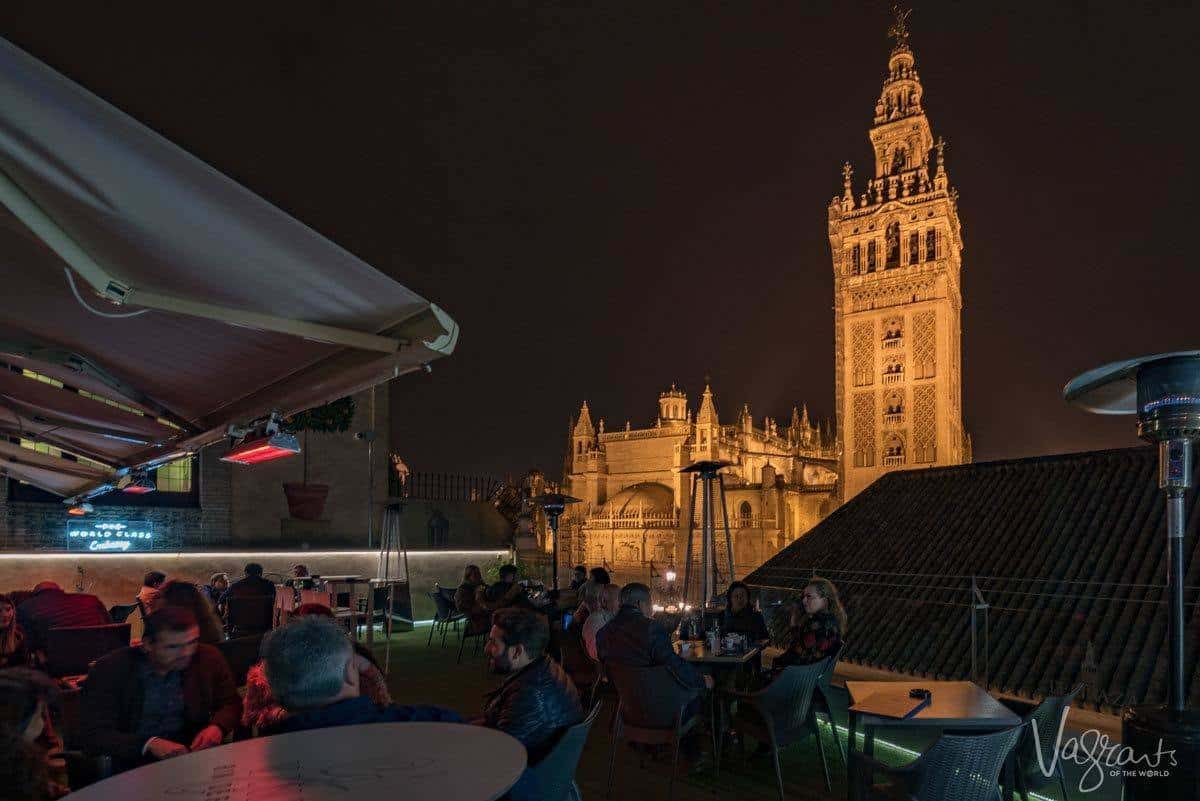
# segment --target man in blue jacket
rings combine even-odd
[[[355,664],[353,647],[345,630],[335,620],[315,615],[298,618],[271,632],[264,640],[261,651],[267,678],[273,695],[290,715],[260,733],[266,735],[337,726],[384,722],[461,722],[461,718],[454,710],[430,705],[399,705],[377,706],[370,698],[359,696],[359,674]]]

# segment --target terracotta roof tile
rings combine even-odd
[[[1092,680],[1084,698],[1086,704],[1115,712],[1122,704],[1164,701],[1166,674],[1166,639],[1164,502],[1157,486],[1157,454],[1151,446],[889,473],[747,577],[749,584],[796,590],[815,572],[836,582],[850,615],[845,658],[859,664],[936,678],[970,678],[972,578],[988,605],[989,681],[994,689],[1031,698],[1063,692],[1079,680]],[[1200,562],[1194,542],[1198,519],[1196,493],[1189,496],[1186,595],[1188,621],[1187,676],[1195,676],[1200,633],[1190,620],[1200,592]],[[1089,643],[1096,661],[1094,677],[1084,666]],[[1191,702],[1200,701],[1200,679],[1190,685]],[[983,625],[979,618],[979,656],[982,661]]]

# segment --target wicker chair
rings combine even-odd
[[[832,790],[830,776],[817,716],[818,707],[813,698],[822,698],[820,687],[824,678],[836,662],[836,656],[810,665],[798,665],[785,668],[767,687],[754,693],[728,692],[727,697],[737,702],[737,710],[730,722],[731,728],[770,746],[780,801],[785,799],[779,756],[780,749],[813,736],[820,756],[827,790]],[[830,715],[838,754],[842,753],[837,741],[836,728]],[[718,744],[717,752],[719,761],[721,748]],[[823,710],[828,714],[828,707],[823,705]]]
[[[581,794],[574,781],[575,772],[591,728],[599,714],[600,705],[598,702],[583,721],[564,730],[553,748],[536,764],[530,767],[531,772],[537,777],[541,798],[547,801],[580,801]]]
[[[1028,725],[1014,753],[1016,765],[1016,785],[1024,801],[1028,801],[1030,790],[1038,790],[1053,779],[1042,771],[1041,766],[1054,763],[1064,801],[1069,800],[1061,759],[1055,759],[1056,737],[1065,709],[1069,708],[1084,686],[1081,682],[1066,695],[1047,698],[1022,719]],[[1033,725],[1036,721],[1036,733]]]
[[[615,712],[607,796],[611,798],[615,767],[617,748],[622,737],[629,741],[646,745],[670,745],[673,749],[672,769],[667,799],[672,798],[681,740],[700,720],[703,715],[697,714],[684,718],[688,706],[701,696],[702,690],[683,686],[665,665],[646,668],[631,667],[614,663],[605,663],[605,674],[617,691],[618,704]]]
[[[457,663],[461,663],[463,651],[468,638],[474,639],[472,656],[478,655],[480,644],[487,636],[491,628],[490,619],[474,618],[467,616],[463,626],[460,641],[460,646],[457,657]]]
[[[1001,771],[1022,734],[1026,723],[998,732],[976,735],[943,735],[919,757],[906,765],[894,767],[857,751],[852,751],[850,780],[854,781],[863,775],[875,771],[903,778],[908,786],[908,797],[914,801],[997,801],[1002,797],[997,786]]]
[[[600,672],[598,663],[592,660],[581,637],[574,632],[564,631],[559,642],[561,654],[561,664],[564,670],[570,677],[577,687],[581,688],[594,686]]]

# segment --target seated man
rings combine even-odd
[[[580,722],[583,717],[577,690],[562,668],[544,653],[550,636],[546,617],[532,610],[511,608],[495,613],[486,650],[491,671],[505,677],[498,689],[488,695],[482,718],[473,722],[503,731],[521,742],[527,748],[527,765],[536,765],[552,748],[562,730]],[[509,793],[513,801],[540,798],[536,781],[528,769]]]
[[[163,759],[218,745],[237,725],[242,706],[232,674],[224,657],[215,647],[199,643],[199,626],[192,611],[177,607],[165,607],[146,617],[141,645],[116,650],[102,658],[90,669],[82,696],[81,713],[81,737],[87,753],[112,756],[115,769],[122,770],[157,759]]]
[[[581,636],[588,655],[593,659],[599,661],[596,642],[597,633],[608,624],[614,617],[620,606],[619,596],[621,588],[616,584],[600,585],[600,596],[598,608],[589,615],[583,626]]]
[[[104,605],[97,596],[83,593],[66,593],[56,582],[44,581],[35,586],[32,594],[17,606],[17,621],[28,637],[30,651],[44,655],[47,633],[51,628],[105,625],[113,622]]]
[[[620,608],[612,619],[596,633],[596,651],[601,662],[618,664],[634,667],[651,667],[665,665],[682,685],[692,688],[713,687],[712,678],[699,672],[675,653],[668,633],[661,625],[651,619],[652,609],[650,588],[641,582],[624,585],[619,595]]]
[[[273,582],[263,578],[264,569],[260,563],[249,563],[244,566],[244,577],[229,585],[224,595],[224,600],[228,601],[229,597],[258,597],[266,595],[274,597],[275,593],[275,586]]]
[[[583,565],[576,565],[573,569],[573,577],[569,586],[570,590],[574,591],[578,591],[583,584],[588,580],[588,575],[587,568]]]
[[[515,565],[507,564],[499,568],[497,582],[490,586],[484,585],[479,587],[477,591],[477,599],[479,606],[491,612],[510,607],[533,608],[525,593],[526,587],[516,581],[517,569]]]
[[[285,626],[275,629],[264,639],[261,649],[266,677],[275,699],[289,715],[259,732],[266,735],[338,726],[383,722],[461,722],[460,716],[452,710],[434,706],[376,705],[370,697],[360,695],[360,674],[355,652],[346,630],[333,619],[320,615],[310,615],[294,619]]]

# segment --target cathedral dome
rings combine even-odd
[[[638,513],[639,509],[645,514],[672,514],[675,508],[673,491],[665,485],[655,482],[642,482],[630,486],[616,493],[605,502],[601,511],[602,516],[617,516]]]

